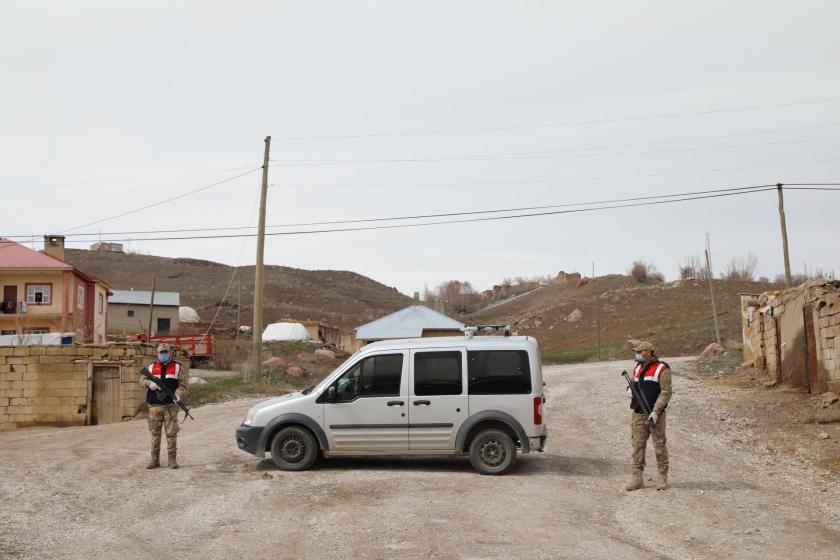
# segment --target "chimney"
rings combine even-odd
[[[51,235],[47,236],[44,236],[44,253],[59,260],[64,261],[65,251],[65,236],[55,235]]]
[[[420,295],[418,291],[415,291],[413,295],[414,303],[414,305],[419,305],[420,303]]]

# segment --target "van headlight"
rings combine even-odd
[[[253,408],[248,411],[243,421],[243,425],[250,426],[252,425],[254,418],[254,417],[256,413],[254,408]]]

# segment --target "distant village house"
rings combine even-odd
[[[74,342],[91,343],[104,343],[108,316],[108,305],[109,287],[104,281],[81,271],[64,261],[64,236],[44,236],[44,252],[35,251],[11,240],[0,238],[0,285],[2,289],[2,302],[0,306],[0,336],[18,336],[16,344],[24,343],[23,336],[53,333],[74,333]]]
[[[110,299],[111,313],[108,325],[108,334],[117,335],[129,335],[148,332],[150,316],[153,312],[151,332],[152,336],[179,333],[180,326],[179,319],[180,293],[174,292],[167,292],[155,291],[154,296],[154,311],[151,310],[152,300],[152,292],[137,290],[113,290],[113,294]]]

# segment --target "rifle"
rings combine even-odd
[[[650,417],[652,410],[643,392],[638,389],[625,369],[621,374],[627,382],[633,396],[640,405],[648,418],[648,421],[651,429],[655,429],[656,422]]]
[[[162,401],[161,394],[162,392],[165,397],[168,397],[184,411],[185,415],[183,422],[185,421],[187,417],[194,419],[191,415],[189,410],[185,404],[164,384],[162,380],[155,378],[147,368],[143,367],[140,371],[141,376],[154,383],[160,387],[160,391],[156,391],[159,401]]]

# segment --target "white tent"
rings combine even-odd
[[[264,330],[262,334],[262,342],[283,341],[309,341],[310,337],[307,331],[303,325],[299,323],[292,323],[282,322],[269,324]]]
[[[179,323],[196,323],[200,322],[200,318],[197,312],[193,308],[186,306],[179,306]]]

